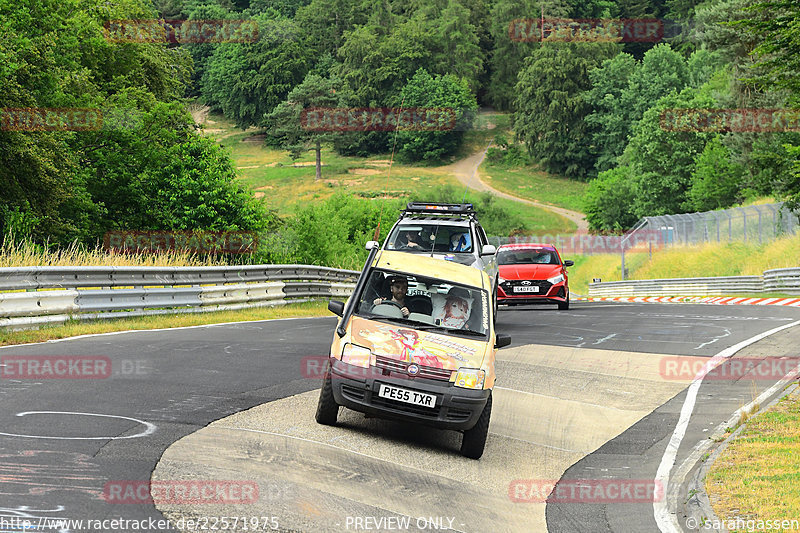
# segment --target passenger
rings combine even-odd
[[[470,246],[470,241],[468,233],[456,233],[451,235],[450,242],[450,251],[461,252],[467,251]]]
[[[471,312],[471,298],[469,292],[465,289],[458,287],[453,287],[449,290],[443,304],[440,299],[438,305],[434,303],[434,318],[437,325],[455,329],[461,329],[465,327],[469,319]]]

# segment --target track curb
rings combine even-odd
[[[684,303],[718,305],[775,305],[796,307],[800,307],[800,298],[770,298],[748,297],[703,296],[675,296],[671,297],[663,296],[653,296],[649,297],[581,297],[574,299],[577,301],[606,301],[640,303]]]

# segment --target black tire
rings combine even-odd
[[[567,297],[565,301],[564,302],[560,302],[557,304],[559,310],[568,310],[569,308],[569,292],[567,292]]]
[[[466,457],[473,459],[479,459],[483,454],[487,438],[492,406],[492,397],[490,392],[487,402],[475,426],[468,430],[464,431],[461,447],[461,454]]]
[[[329,367],[325,374],[322,387],[320,393],[317,410],[315,416],[317,423],[325,425],[335,425],[338,417],[339,406],[335,401],[332,389],[332,381]]]

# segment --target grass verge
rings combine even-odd
[[[775,406],[747,421],[746,426],[738,436],[731,441],[712,466],[706,478],[706,488],[717,516],[722,520],[800,520],[800,391],[796,390],[793,394],[783,399]],[[800,531],[800,527],[790,528],[771,528],[782,531]],[[730,531],[747,531],[741,528]]]
[[[209,255],[201,256],[184,251],[176,250],[168,250],[162,253],[120,254],[110,253],[100,248],[90,249],[74,244],[66,248],[50,250],[36,244],[27,239],[19,242],[9,236],[0,248],[0,267],[51,266],[72,266],[76,265],[87,266],[203,266],[222,265],[226,264],[225,260]]]
[[[646,252],[626,252],[627,279],[661,279],[691,277],[706,277],[748,275],[761,275],[765,269],[800,267],[800,234],[781,238],[761,245],[741,242],[721,243],[709,243],[697,246],[678,247],[656,252],[651,255]],[[579,294],[588,295],[588,285],[594,277],[604,281],[621,281],[621,258],[619,254],[601,254],[589,256],[574,255],[562,251],[562,258],[575,260],[575,266],[569,269],[570,289]],[[761,297],[792,297],[786,294],[775,295],[757,294]],[[724,296],[739,296],[730,293]]]
[[[332,316],[327,309],[327,301],[314,301],[304,303],[230,311],[220,311],[204,313],[180,313],[152,316],[80,322],[76,321],[61,325],[45,326],[37,330],[7,331],[0,329],[0,346],[40,342],[82,335],[131,330],[144,330],[182,327],[230,322],[267,320],[302,317]]]
[[[509,168],[499,165],[495,165],[485,161],[480,168],[481,179],[494,188],[503,192],[522,198],[569,209],[579,212],[583,211],[583,198],[589,183],[554,176],[542,171],[526,167],[514,168]]]

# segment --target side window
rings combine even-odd
[[[488,244],[488,239],[483,229],[480,225],[476,224],[475,226],[475,230],[478,236],[478,239],[480,244],[479,251],[482,250],[483,246],[487,244]]]

